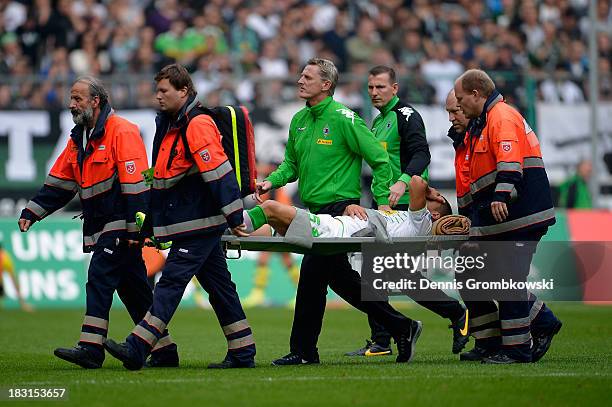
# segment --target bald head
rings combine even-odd
[[[476,118],[480,115],[484,107],[485,102],[495,89],[495,84],[491,79],[484,71],[476,69],[470,69],[462,74],[455,82],[454,91],[459,105],[468,119]]]
[[[446,101],[446,105],[445,107],[448,114],[449,120],[452,124],[454,130],[459,134],[464,134],[466,130],[469,120],[465,115],[459,105],[458,105],[454,90],[451,90],[448,95]]]

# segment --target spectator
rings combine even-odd
[[[19,60],[22,56],[21,49],[19,45],[17,35],[9,31],[0,37],[0,45],[2,48],[2,62],[0,66],[0,72],[7,74],[14,73],[14,69]]]
[[[72,13],[75,17],[83,19],[87,21],[92,19],[105,20],[107,16],[107,11],[106,7],[102,4],[94,0],[79,0],[73,2],[71,9]]]
[[[132,35],[129,28],[117,27],[113,36],[109,50],[109,54],[112,64],[114,72],[125,72],[129,70],[131,60],[135,50],[138,48],[138,39]]]
[[[192,29],[187,30],[186,23],[180,19],[176,19],[171,25],[170,30],[158,35],[155,40],[154,46],[156,51],[160,52],[168,60],[175,60],[186,66],[192,65],[197,58],[205,53],[207,46],[204,35]]]
[[[554,0],[543,0],[539,7],[539,19],[541,23],[548,23],[552,24],[556,26],[560,25],[561,21],[561,10],[559,4]]]
[[[15,32],[19,40],[20,46],[23,52],[27,57],[30,63],[33,67],[38,66],[40,59],[40,54],[42,50],[42,37],[40,29],[37,24],[36,19],[35,12],[30,11],[24,23],[17,28]]]
[[[570,46],[567,52],[566,62],[561,65],[562,69],[567,71],[575,79],[583,79],[588,72],[588,57],[586,53],[585,46],[582,42],[575,40],[570,43]]]
[[[246,8],[239,8],[236,13],[236,20],[230,29],[230,46],[231,50],[237,57],[240,62],[246,67],[253,65],[256,61],[260,45],[257,33],[247,25],[247,19],[250,11]]]
[[[247,19],[247,23],[250,28],[254,30],[263,41],[270,39],[276,36],[278,30],[281,24],[281,19],[280,14],[276,13],[274,0],[261,0],[255,10],[251,13]]]
[[[261,72],[264,77],[286,77],[289,73],[288,66],[286,60],[280,56],[281,45],[279,41],[274,40],[266,41],[263,46],[262,56],[259,58],[258,63],[261,69]]]
[[[84,75],[91,74],[98,75],[102,73],[109,73],[111,69],[111,62],[108,54],[106,51],[99,49],[95,32],[89,31],[84,33],[81,39],[80,47],[72,51],[69,56],[71,70],[78,75]]]
[[[299,71],[311,56],[324,56],[334,61],[341,72],[353,72],[356,64],[365,61],[397,66],[401,81],[409,74],[411,85],[423,80],[412,76],[421,71],[436,89],[437,100],[442,102],[448,86],[438,88],[445,75],[455,75],[464,67],[487,67],[500,85],[513,91],[504,93],[512,101],[525,94],[523,74],[550,75],[557,71],[571,82],[555,78],[541,84],[539,96],[565,103],[583,100],[587,76],[586,45],[590,24],[586,1],[522,0],[457,1],[393,0],[328,1],[220,0],[74,0],[0,0],[0,76],[0,80],[22,81],[20,76],[29,71],[42,75],[34,83],[41,83],[52,70],[55,78],[65,78],[72,70],[65,60],[60,62],[54,52],[69,53],[71,65],[79,72],[120,73],[124,75],[154,73],[165,63],[180,61],[195,71],[202,56],[207,57],[210,72],[202,75],[216,81],[222,67],[231,70],[232,78],[222,75],[224,81],[213,86],[225,89],[216,96],[224,98],[239,94],[241,100],[253,100],[256,74],[270,72],[287,77]],[[602,30],[597,37],[601,69],[605,72],[612,58],[610,46],[612,14],[609,0],[599,0],[597,4],[597,25]],[[42,90],[23,94],[13,87],[14,106],[30,106],[30,99],[38,103],[40,94],[53,95],[54,86],[43,86]],[[279,93],[262,95],[266,102],[295,100],[294,91],[282,84]],[[127,105],[137,105],[138,80],[133,80],[124,91]],[[430,86],[412,90],[410,100],[430,100]],[[600,93],[607,96],[610,80],[602,75]],[[277,45],[275,50],[262,45],[269,41]],[[492,71],[507,72],[500,76]]]
[[[423,48],[421,37],[417,31],[407,31],[404,35],[403,44],[399,52],[399,62],[405,65],[410,70],[418,69],[423,61],[427,58]]]
[[[537,9],[533,3],[529,2],[524,2],[521,8],[521,16],[523,20],[523,24],[521,25],[521,29],[525,34],[527,38],[527,49],[532,53],[540,47],[544,40],[544,32],[538,19]]]
[[[439,43],[434,46],[431,59],[422,64],[421,72],[428,82],[435,88],[436,94],[435,101],[440,104],[445,103],[446,96],[453,87],[454,80],[463,72],[463,66],[456,61],[450,58],[449,46],[445,43]]]
[[[228,44],[225,38],[225,34],[228,30],[223,21],[221,13],[218,7],[211,4],[204,8],[204,14],[194,18],[193,26],[193,30],[197,33],[204,36],[206,45],[205,53],[226,54],[229,50]]]
[[[381,40],[379,33],[376,31],[376,27],[374,23],[371,19],[365,17],[360,20],[357,31],[357,35],[348,39],[347,42],[347,48],[350,59],[352,63],[361,62],[370,62],[375,51],[383,46]]]
[[[143,10],[138,3],[130,0],[110,0],[108,3],[108,11],[110,22],[117,26],[126,28],[127,29],[134,29],[141,28],[144,24],[144,14]]]
[[[457,59],[465,61],[471,61],[474,57],[474,52],[473,45],[467,40],[464,27],[459,23],[453,23],[449,28],[448,37],[452,56]]]
[[[177,20],[181,17],[177,0],[154,0],[146,10],[146,24],[154,29],[156,34],[160,34],[169,30],[173,21]]]
[[[609,58],[600,57],[599,60],[598,71],[599,75],[600,87],[600,99],[604,101],[608,101],[612,100],[612,80],[611,63]]]
[[[21,3],[16,1],[4,0],[0,0],[0,14],[2,17],[0,22],[4,29],[9,32],[13,32],[25,22],[27,17],[27,10],[25,6]]]
[[[588,183],[592,173],[592,164],[590,160],[581,160],[577,165],[575,174],[571,176],[559,186],[560,191],[559,204],[560,207],[580,209],[592,209],[592,201]]]

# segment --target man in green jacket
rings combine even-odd
[[[360,179],[362,159],[371,166],[374,174],[373,189],[375,198],[380,205],[387,205],[391,172],[387,154],[368,129],[363,120],[352,111],[332,98],[338,79],[337,69],[331,61],[314,57],[306,64],[298,82],[298,96],[307,102],[305,107],[295,114],[291,122],[284,161],[266,180],[258,184],[257,195],[297,180],[300,198],[312,213],[319,214],[341,215],[347,206],[359,203],[361,192]],[[421,323],[407,318],[392,308],[387,301],[361,301],[361,278],[351,267],[345,254],[328,256],[305,255],[302,262],[292,329],[289,354],[272,362],[277,366],[319,363],[317,341],[321,330],[328,286],[353,306],[372,316],[390,331],[398,345],[398,363],[411,361],[416,341],[421,331]]]
[[[559,187],[560,194],[558,206],[566,208],[583,209],[593,209],[592,201],[588,183],[592,173],[592,164],[590,160],[582,160],[577,166],[576,173],[562,183]]]
[[[392,170],[392,185],[390,189],[390,205],[393,209],[405,211],[409,209],[409,195],[406,189],[413,174],[427,178],[430,155],[423,119],[415,108],[399,99],[397,95],[399,89],[394,69],[388,66],[378,65],[369,70],[368,83],[368,92],[373,106],[381,112],[373,121],[372,132],[388,153]],[[453,329],[453,353],[458,353],[463,349],[469,338],[466,328],[465,311],[458,301],[445,294],[442,290],[438,291],[431,300],[416,300],[420,305],[449,320]],[[379,356],[392,354],[390,345],[391,335],[381,325],[371,318],[367,319],[371,329],[371,340],[366,341],[366,346],[355,351],[346,353],[345,356]],[[378,206],[376,199],[372,206]]]

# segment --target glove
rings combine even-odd
[[[150,217],[146,216],[143,212],[138,212],[135,214],[136,224],[138,228],[141,240],[149,239],[150,244],[146,243],[144,244],[148,246],[152,246],[160,250],[164,250],[169,249],[172,245],[172,241],[162,243],[157,241],[153,235],[152,222],[151,224]]]

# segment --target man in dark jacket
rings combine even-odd
[[[146,151],[137,126],[115,114],[109,103],[107,93],[100,81],[92,77],[81,77],[72,85],[70,100],[70,108],[75,124],[67,146],[56,161],[38,194],[26,205],[18,222],[21,231],[26,233],[34,222],[39,221],[67,204],[78,191],[82,206],[84,252],[94,252],[89,266],[86,290],[86,312],[78,344],[75,348],[57,348],[54,353],[58,357],[86,368],[100,368],[104,359],[103,344],[107,336],[109,312],[115,289],[135,323],[143,318],[152,301],[151,289],[148,283],[140,246],[136,241],[138,236],[135,220],[136,211],[147,211],[150,193],[140,173],[148,167]],[[178,366],[176,347],[165,329],[160,334],[162,339],[149,362],[152,366]]]
[[[156,119],[157,127],[153,148],[153,179],[151,208],[149,216],[153,234],[158,242],[173,242],[160,279],[155,288],[153,304],[142,321],[137,324],[124,343],[119,344],[109,339],[105,344],[106,350],[124,363],[125,368],[136,370],[141,368],[146,357],[161,339],[161,335],[177,308],[186,286],[194,275],[209,294],[210,302],[217,315],[228,344],[227,354],[221,363],[211,364],[208,368],[225,368],[254,367],[255,342],[226,263],[220,243],[221,236],[228,227],[237,235],[243,235],[242,203],[236,176],[221,144],[221,136],[212,118],[206,114],[190,115],[191,111],[200,107],[192,81],[185,68],[177,64],[165,66],[156,76],[157,89],[156,96],[161,112]],[[144,233],[149,229],[145,218]]]

